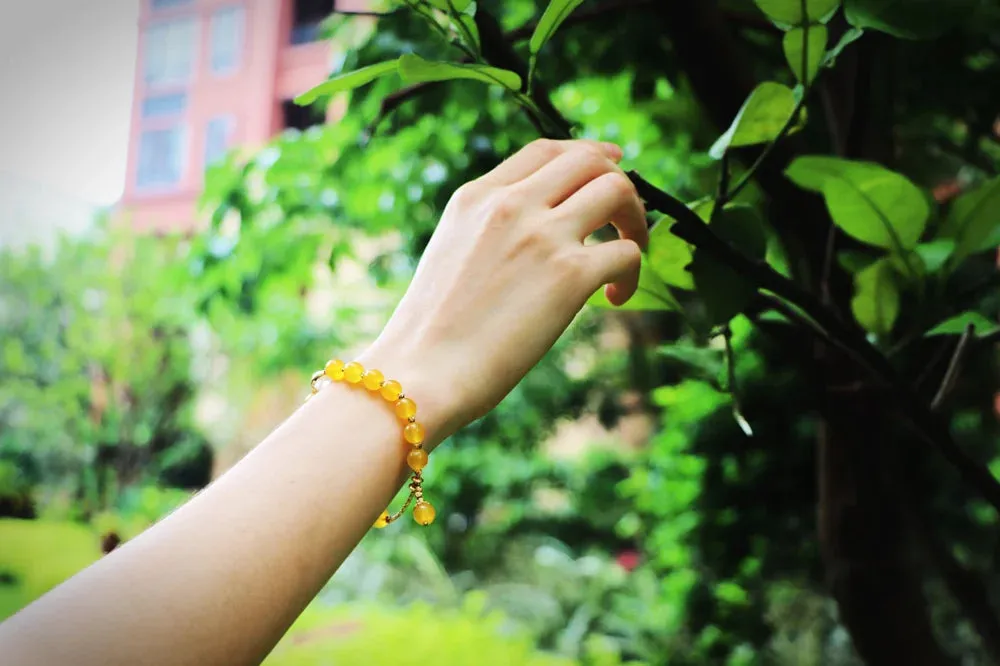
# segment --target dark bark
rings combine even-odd
[[[909,553],[903,510],[889,483],[886,472],[897,467],[885,408],[886,396],[866,389],[856,376],[844,371],[832,376],[824,410],[825,420],[819,442],[819,532],[828,585],[838,604],[841,623],[849,630],[855,647],[868,666],[941,666],[952,663],[935,640],[926,607],[919,572]]]

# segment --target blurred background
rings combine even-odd
[[[472,82],[441,83],[414,100],[398,96],[399,82],[385,80],[319,107],[297,107],[291,99],[330,76],[404,52],[446,53],[425,24],[373,0],[37,0],[0,6],[0,83],[7,92],[0,113],[0,620],[149,526],[236,462],[302,401],[310,373],[332,354],[349,358],[376,335],[398,301],[450,193],[538,135],[529,121],[497,90]],[[675,313],[586,309],[541,363],[492,414],[469,426],[434,454],[427,483],[440,517],[432,529],[401,522],[368,536],[268,659],[267,664],[520,664],[541,665],[691,664],[861,665],[827,589],[816,534],[818,421],[813,374],[793,352],[801,338],[765,334],[751,316],[732,319],[733,374],[728,373],[722,338],[693,334]],[[720,132],[700,105],[676,54],[685,40],[663,30],[655,1],[585,2],[598,19],[569,24],[550,45],[540,70],[558,108],[587,136],[621,143],[628,163],[687,201],[714,191],[717,166],[705,153]],[[1000,144],[968,142],[959,125],[993,136],[992,118],[966,115],[967,108],[1000,108],[990,87],[999,65],[996,11],[910,61],[919,63],[902,75],[906,119],[895,130],[933,151],[907,153],[916,180],[942,200],[978,175],[994,176],[1000,166]],[[992,562],[997,518],[953,474],[943,473],[928,496],[963,562]],[[952,427],[984,460],[998,461],[992,354],[964,382]],[[727,28],[753,56],[752,71],[785,80],[779,35],[750,1],[721,2]],[[964,664],[987,664],[980,639],[940,581],[931,573],[923,585],[938,641]],[[512,34],[538,19],[541,1],[483,2]],[[739,377],[740,405],[729,392],[731,378]]]

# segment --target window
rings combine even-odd
[[[151,187],[175,185],[179,182],[182,174],[184,139],[183,127],[178,125],[170,128],[143,131],[140,138],[138,162],[137,185],[141,187]]]
[[[323,21],[334,12],[334,0],[295,0],[293,7],[293,19],[290,40],[292,44],[302,44],[318,40],[320,36],[320,27]]]
[[[149,26],[146,30],[143,42],[144,80],[149,84],[187,83],[191,76],[195,60],[197,36],[197,24],[193,16],[181,19],[160,22]]]
[[[163,9],[191,4],[189,3],[193,0],[151,0],[151,5],[153,9]]]
[[[282,103],[283,119],[283,127],[286,129],[295,129],[304,131],[310,127],[325,123],[325,113],[320,109],[315,106],[300,106],[296,104],[291,100],[287,100]]]
[[[219,9],[212,15],[210,25],[210,63],[212,71],[217,74],[223,74],[231,72],[238,68],[242,54],[244,37],[245,11],[240,5]]]
[[[168,116],[175,116],[180,114],[185,110],[187,103],[187,95],[183,93],[163,95],[149,97],[143,100],[141,106],[141,114],[143,118],[152,118]]]
[[[204,163],[206,168],[221,160],[229,150],[235,122],[232,116],[220,116],[211,119],[206,126],[204,153]]]

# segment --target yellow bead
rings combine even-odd
[[[324,369],[326,376],[335,381],[343,380],[344,374],[344,361],[337,359],[328,361]]]
[[[388,511],[383,511],[379,517],[378,517],[373,525],[374,528],[380,529],[385,527],[389,524],[388,521]]]
[[[404,397],[396,402],[394,408],[397,415],[400,419],[406,420],[416,415],[416,405],[413,400]]]
[[[430,524],[434,521],[435,515],[435,511],[432,505],[425,501],[420,501],[414,506],[413,513],[414,520],[419,524],[425,526]]]
[[[425,450],[421,448],[412,448],[407,455],[407,463],[412,470],[419,473],[428,463],[428,456]]]
[[[384,379],[384,374],[377,370],[373,369],[364,373],[362,380],[365,388],[370,391],[375,391],[379,390]]]
[[[381,389],[381,394],[384,399],[391,402],[396,401],[402,393],[402,386],[397,380],[386,380]]]
[[[407,423],[403,431],[404,439],[409,443],[415,445],[423,443],[425,434],[424,427],[418,422]]]
[[[343,378],[349,383],[356,384],[360,382],[363,374],[364,374],[364,368],[360,363],[352,362],[345,365]]]

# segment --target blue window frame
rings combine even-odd
[[[232,136],[236,120],[231,116],[218,116],[209,120],[206,127],[204,150],[204,163],[206,168],[220,161],[230,149]]]
[[[210,66],[213,73],[218,74],[226,74],[235,71],[239,67],[244,47],[245,23],[245,9],[241,6],[229,6],[218,9],[212,14],[210,22]]]
[[[191,4],[193,0],[151,0],[151,7],[154,9],[164,9],[182,6]]]
[[[145,82],[152,85],[186,83],[192,78],[197,54],[198,24],[194,17],[190,16],[153,23],[146,28],[143,43],[143,73]]]
[[[187,104],[187,95],[184,93],[171,94],[152,96],[143,99],[141,105],[141,114],[143,118],[154,118],[176,116],[182,114],[186,108]]]
[[[168,187],[178,184],[183,172],[185,131],[183,126],[179,124],[168,128],[143,130],[140,137],[137,178],[137,186],[142,187]]]

